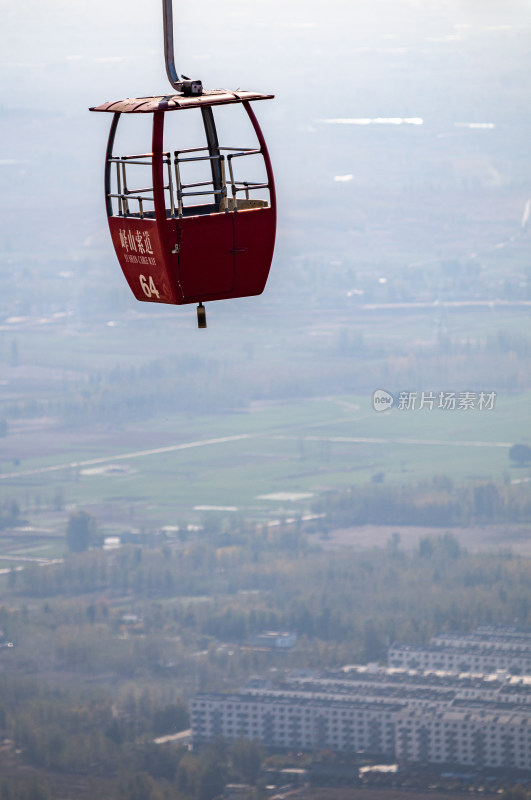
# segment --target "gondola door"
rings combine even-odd
[[[178,269],[178,280],[184,299],[206,299],[210,296],[232,292],[234,288],[235,265],[234,258],[234,229],[232,212],[193,216],[177,220],[177,235],[179,264]]]
[[[234,226],[231,214],[220,211],[223,195],[224,185],[216,127],[211,107],[201,107],[201,113],[206,139],[208,153],[190,153],[191,160],[198,157],[204,163],[207,158],[211,174],[211,182],[190,183],[182,188],[192,189],[188,196],[211,195],[212,205],[208,214],[196,213],[189,207],[187,216],[179,217],[177,221],[178,282],[185,302],[230,293],[234,290],[234,273],[235,269],[234,252]]]

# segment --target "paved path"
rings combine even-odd
[[[318,441],[346,443],[393,444],[427,445],[432,446],[449,446],[480,447],[511,448],[513,443],[505,442],[469,441],[418,439],[402,437],[379,438],[373,437],[353,437],[331,436],[302,436],[274,435],[262,438],[271,438],[277,440]]]
[[[204,440],[200,440],[158,448],[144,450],[116,455],[95,459],[74,462],[70,462],[32,469],[0,474],[0,480],[30,476],[54,472],[69,469],[73,469],[113,463],[117,461],[126,460],[196,448],[217,444],[222,444],[230,442],[253,438],[255,434],[241,434],[237,435]]]

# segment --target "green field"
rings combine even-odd
[[[0,439],[0,509],[15,500],[30,528],[43,529],[0,539],[2,552],[25,551],[40,558],[60,554],[68,514],[77,507],[91,511],[104,535],[172,526],[201,525],[215,517],[226,524],[237,516],[260,522],[305,515],[323,492],[369,483],[375,476],[386,485],[430,481],[434,475],[445,475],[456,484],[489,480],[506,481],[527,479],[529,470],[513,466],[507,454],[512,443],[527,441],[531,429],[529,356],[525,332],[529,310],[521,307],[388,310],[331,312],[295,308],[292,314],[281,313],[270,303],[253,319],[257,301],[213,307],[208,331],[196,331],[192,309],[147,309],[99,320],[85,326],[61,317],[45,324],[35,317],[0,327],[0,360],[3,366],[1,417],[7,420],[8,434]],[[377,414],[372,407],[372,392],[379,388],[394,392],[497,391],[493,410],[398,410]],[[178,410],[180,397],[188,398],[187,411]],[[144,414],[142,403],[146,394],[151,404]]]
[[[155,420],[94,438],[88,447],[70,434],[52,433],[55,449],[53,456],[25,458],[18,467],[4,468],[0,483],[3,497],[32,498],[37,492],[45,499],[60,490],[67,505],[97,508],[108,524],[126,508],[135,509],[137,525],[142,518],[160,525],[202,521],[206,511],[195,506],[231,507],[249,518],[265,519],[281,514],[308,513],[313,499],[325,491],[367,482],[377,473],[384,473],[386,483],[415,483],[444,473],[455,482],[524,477],[528,473],[511,465],[508,455],[510,445],[521,438],[522,430],[530,429],[529,397],[524,395],[498,397],[494,410],[451,411],[425,410],[373,412],[370,397],[342,396],[288,403],[254,404],[248,412],[212,417],[189,417],[182,415]],[[279,493],[312,495],[305,498],[264,499],[260,496]]]

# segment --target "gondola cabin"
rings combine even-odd
[[[113,113],[107,149],[105,169],[105,192],[109,227],[117,257],[136,300],[177,305],[257,295],[265,289],[273,255],[276,226],[276,205],[274,179],[266,143],[250,102],[273,97],[244,91],[214,90],[190,97],[182,94],[125,100],[107,103],[90,110]],[[219,144],[214,117],[214,107],[233,105],[248,116],[257,138],[256,146],[238,147]],[[122,156],[114,152],[116,134],[123,115],[152,115],[151,151]],[[165,149],[164,126],[169,113],[200,114],[204,140],[195,146],[174,150]],[[244,164],[259,161],[259,180],[248,180]],[[206,169],[205,181],[186,177],[191,167]]]

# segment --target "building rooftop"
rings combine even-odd
[[[296,705],[323,708],[344,708],[346,704],[357,709],[368,711],[379,711],[383,709],[388,712],[399,711],[404,707],[402,703],[383,701],[366,701],[353,697],[346,697],[340,700],[334,698],[326,699],[307,697],[298,697],[264,692],[259,694],[237,695],[228,695],[220,693],[199,693],[194,697],[192,702],[213,701],[233,702],[235,706],[240,707],[246,705],[269,704],[279,704],[289,706],[293,705],[294,699],[298,701]]]

